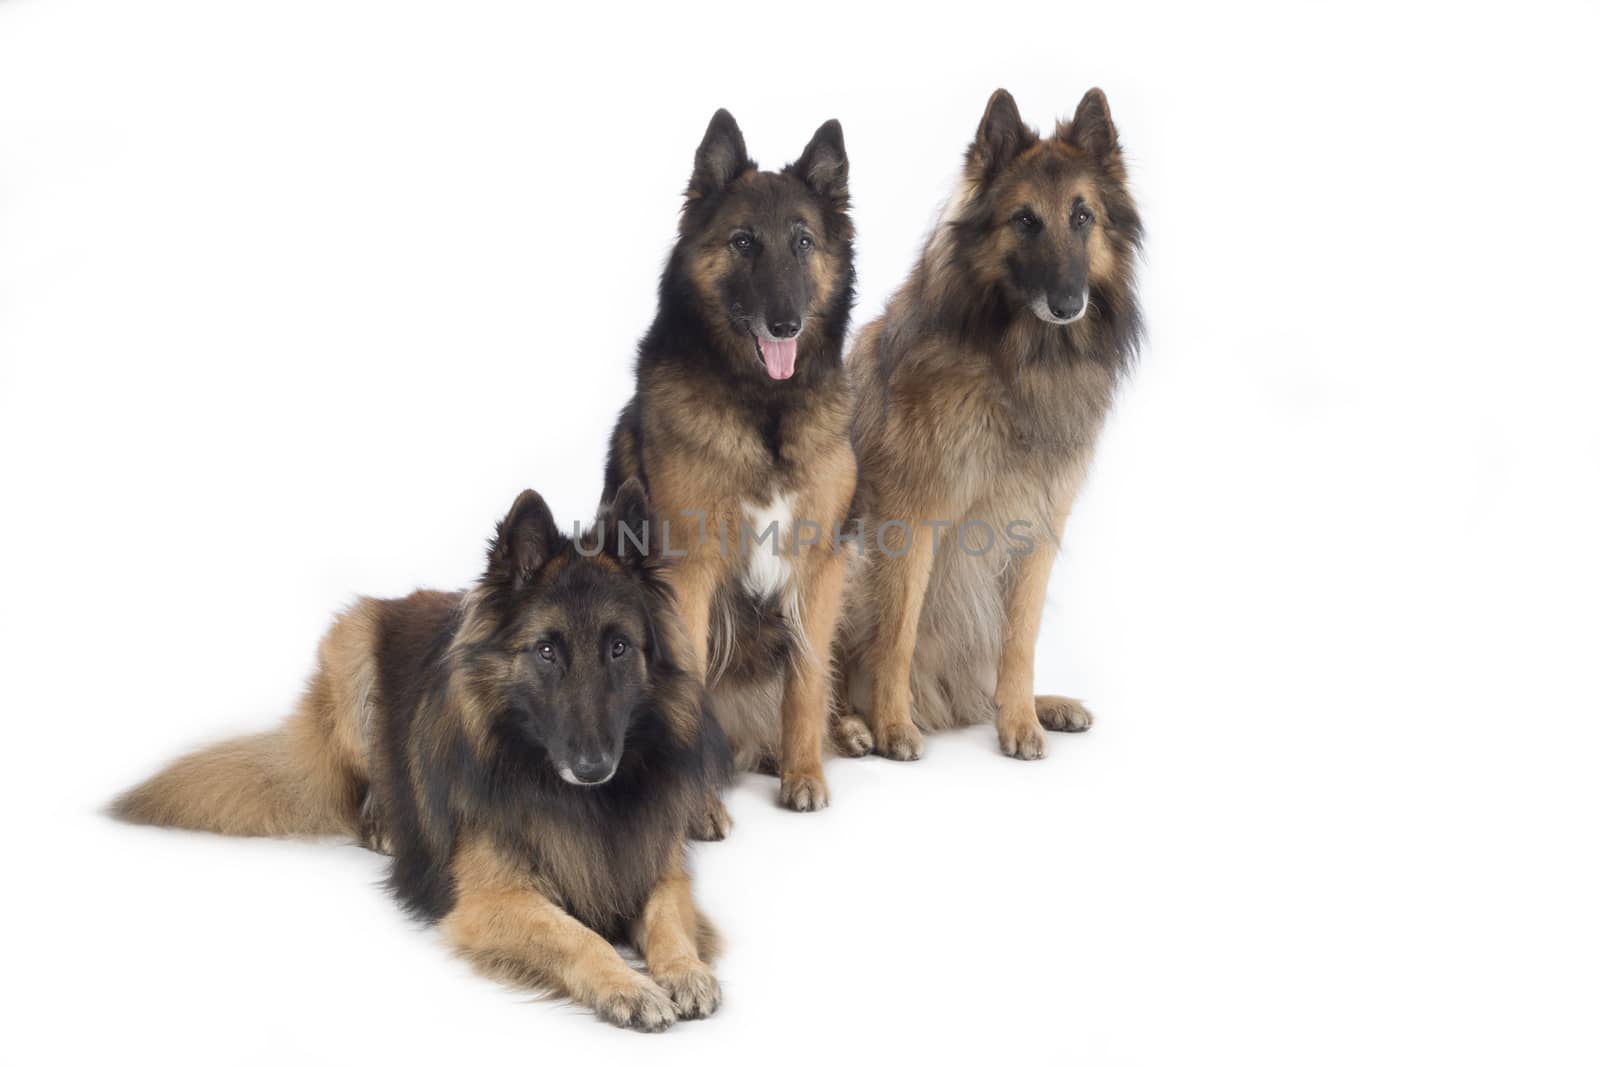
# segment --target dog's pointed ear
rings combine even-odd
[[[830,119],[819,127],[797,161],[790,167],[814,192],[835,202],[846,201],[848,197],[848,160],[844,144],[841,124],[835,119]]]
[[[658,534],[653,528],[652,514],[645,489],[637,478],[631,477],[621,483],[611,499],[601,510],[598,520],[603,550],[614,559],[628,564],[640,564],[653,558],[659,553]]]
[[[712,118],[695,156],[694,168],[687,194],[692,199],[708,196],[719,192],[753,164],[748,157],[742,133],[732,115],[726,109],[719,109]]]
[[[496,536],[489,550],[485,581],[519,590],[526,587],[544,564],[560,550],[564,540],[544,499],[532,489],[522,492],[497,528]]]
[[[1070,125],[1057,124],[1057,137],[1102,162],[1109,160],[1120,151],[1116,130],[1110,114],[1107,98],[1099,88],[1092,88],[1082,98]]]
[[[1015,101],[1008,91],[1002,88],[991,94],[970,153],[973,160],[981,165],[985,173],[990,173],[1012,160],[1027,144],[1032,133],[1023,123]]]

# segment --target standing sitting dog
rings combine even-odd
[[[657,317],[638,349],[636,392],[614,430],[606,472],[607,490],[632,477],[645,483],[670,541],[668,574],[688,634],[695,667],[706,679],[739,769],[775,768],[780,776],[780,803],[797,811],[818,810],[829,802],[822,764],[831,688],[830,653],[840,606],[844,559],[836,543],[855,486],[856,466],[849,439],[850,399],[841,356],[853,294],[852,224],[848,214],[847,159],[838,122],[821,125],[796,162],[775,173],[757,170],[732,115],[718,111],[697,151],[675,246],[661,278]],[[718,840],[731,826],[725,810],[713,795],[697,834]]]
[[[1092,717],[1078,700],[1034,694],[1034,652],[1047,581],[1066,516],[1083,480],[1116,386],[1136,353],[1141,331],[1133,272],[1142,232],[1105,96],[1097,89],[1085,94],[1073,119],[1045,138],[1023,123],[1011,95],[1001,89],[992,96],[967,157],[961,183],[910,276],[881,317],[862,330],[848,361],[857,396],[853,427],[862,484],[855,510],[866,522],[864,570],[852,577],[840,653],[849,708],[835,726],[841,748],[905,761],[921,757],[923,731],[995,719],[1002,753],[1026,760],[1045,755],[1045,730],[1085,731]]]
[[[542,497],[524,491],[499,527],[482,580],[466,593],[423,591],[395,600],[362,599],[339,617],[321,643],[318,666],[298,709],[279,729],[195,751],[117,800],[113,812],[127,821],[239,835],[345,835],[392,852],[389,887],[410,912],[441,927],[454,949],[493,974],[567,994],[618,1026],[651,1031],[714,1012],[721,996],[710,966],[717,934],[692,901],[684,853],[687,823],[730,770],[725,738],[704,710],[704,690],[685,664],[681,635],[654,555],[641,555],[617,528],[646,526],[645,499],[637,483],[626,483],[589,538],[575,543],[560,534]],[[637,946],[651,974],[638,974],[612,946],[621,939]]]

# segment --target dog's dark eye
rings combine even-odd
[[[1092,213],[1086,208],[1080,207],[1074,213],[1072,219],[1072,223],[1075,228],[1081,229],[1087,226],[1093,219]]]
[[[540,658],[548,662],[554,662],[556,658],[555,648],[551,642],[540,642],[535,646],[535,650]]]
[[[610,654],[613,659],[618,659],[625,655],[630,647],[627,641],[620,639],[615,639],[610,646]]]
[[[742,253],[750,251],[754,245],[753,239],[749,234],[739,233],[734,236],[730,243],[732,248],[737,251]]]
[[[800,251],[805,252],[811,250],[814,244],[813,238],[809,235],[805,234],[801,234],[797,240],[797,247]]]
[[[1037,231],[1041,225],[1037,217],[1031,211],[1024,209],[1014,215],[1012,221],[1023,230],[1029,232]]]

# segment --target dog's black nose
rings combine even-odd
[[[794,320],[780,321],[769,325],[770,332],[776,339],[785,340],[797,336],[801,330],[801,322]]]
[[[1084,301],[1082,295],[1072,295],[1070,296],[1053,296],[1047,299],[1047,304],[1050,312],[1056,319],[1070,319],[1077,315],[1082,309]]]
[[[606,756],[593,757],[579,756],[574,759],[571,767],[574,777],[584,784],[594,784],[605,780],[611,775],[613,768],[612,760]]]

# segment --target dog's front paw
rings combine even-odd
[[[1051,695],[1040,695],[1035,698],[1035,709],[1041,725],[1047,730],[1069,732],[1085,732],[1093,725],[1093,716],[1087,707],[1077,700],[1071,698]]]
[[[835,747],[841,755],[852,758],[864,756],[873,751],[873,738],[870,730],[861,716],[854,714],[846,714],[838,717],[833,723],[832,736]]]
[[[1029,714],[1001,719],[997,724],[997,730],[1000,750],[1004,755],[1023,760],[1035,760],[1043,758],[1046,753],[1046,743],[1044,731],[1035,715]]]
[[[912,761],[920,759],[924,750],[924,744],[921,732],[912,722],[889,722],[875,733],[875,746],[878,754],[886,758],[899,761]]]
[[[600,997],[594,1007],[599,1017],[615,1026],[645,1032],[659,1032],[671,1026],[678,1016],[673,997],[653,982],[641,977],[635,982]]]
[[[782,806],[800,812],[817,811],[827,807],[829,803],[829,792],[820,770],[813,773],[785,772],[781,778],[779,801]]]
[[[721,841],[731,832],[733,821],[721,799],[715,794],[707,794],[700,810],[691,817],[688,831],[691,838],[700,841]]]
[[[651,973],[657,984],[669,994],[680,1019],[698,1019],[707,1017],[714,1013],[720,1005],[720,985],[711,970],[702,963],[696,962]]]

